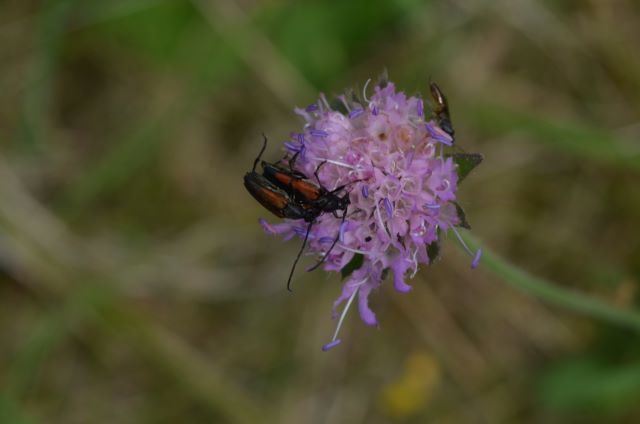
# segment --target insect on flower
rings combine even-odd
[[[314,172],[318,185],[314,184],[303,174],[294,170],[294,166],[297,156],[297,152],[289,162],[289,170],[279,165],[262,161],[263,175],[269,180],[292,195],[294,199],[302,204],[320,211],[333,213],[336,218],[338,210],[343,211],[343,217],[350,202],[348,194],[341,197],[335,194],[345,189],[347,185],[342,185],[331,191],[324,188],[320,182],[318,175],[318,171],[326,162],[320,163]]]
[[[452,125],[450,115],[448,103],[443,93],[435,82],[430,82],[430,89],[431,95],[435,103],[435,106],[433,112],[434,117],[441,129],[449,135],[453,140],[455,132]]]
[[[482,155],[462,152],[450,153],[445,150],[455,144],[447,99],[435,82],[429,85],[434,104],[428,114],[421,98],[397,92],[393,83],[383,80],[367,93],[368,80],[360,98],[352,94],[339,96],[340,106],[328,102],[324,95],[305,109],[294,109],[305,121],[302,131],[293,134],[284,145],[290,159],[289,166],[262,162],[263,175],[254,172],[260,157],[255,160],[253,171],[245,176],[245,184],[250,193],[269,210],[285,220],[275,225],[259,220],[265,231],[286,238],[305,237],[293,268],[304,251],[322,258],[313,268],[320,266],[327,271],[340,272],[344,280],[342,292],[334,303],[333,316],[338,320],[333,338],[322,350],[327,350],[339,344],[339,333],[350,306],[356,304],[363,323],[378,326],[378,320],[369,306],[369,296],[380,287],[386,275],[392,275],[395,291],[406,293],[413,288],[404,281],[415,276],[420,265],[429,265],[436,260],[442,238],[451,231],[472,257],[471,267],[476,268],[482,251],[471,252],[458,232],[458,228],[470,228],[457,196],[459,183],[482,161]],[[343,308],[338,318],[337,308],[343,304]]]
[[[342,185],[331,191],[323,187],[319,180],[318,173],[321,163],[314,172],[319,185],[312,184],[303,174],[292,169],[298,155],[293,156],[289,162],[289,170],[279,165],[260,160],[268,142],[265,135],[262,148],[254,163],[252,171],[245,175],[245,186],[251,195],[267,209],[280,218],[301,219],[308,223],[303,243],[296,257],[287,281],[287,289],[291,291],[290,285],[292,277],[300,257],[305,247],[313,224],[317,217],[323,213],[330,212],[343,223],[347,214],[347,209],[350,202],[348,193],[341,197],[335,194],[345,189],[346,185]],[[320,266],[336,244],[339,237],[339,232],[321,260],[307,271],[313,270]],[[255,169],[259,161],[263,169],[263,175],[258,174]],[[337,214],[338,210],[342,211],[341,218]]]

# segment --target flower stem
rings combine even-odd
[[[534,276],[514,265],[487,248],[483,246],[482,264],[510,285],[520,290],[531,294],[545,301],[603,321],[633,329],[640,332],[640,312],[628,309],[621,309],[584,294],[562,287],[557,284],[542,278]],[[472,249],[477,249],[480,244],[475,238],[465,233],[462,237]]]

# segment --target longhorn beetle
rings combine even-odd
[[[302,219],[309,224],[307,228],[303,243],[292,266],[287,283],[287,289],[291,291],[290,286],[291,280],[297,264],[306,245],[310,231],[314,222],[322,213],[331,212],[338,218],[341,218],[341,227],[345,220],[347,207],[350,203],[348,193],[341,197],[335,195],[338,191],[343,190],[345,186],[341,186],[331,191],[310,182],[305,175],[292,169],[297,155],[289,161],[290,169],[274,164],[262,161],[263,175],[258,174],[255,169],[266,147],[267,139],[263,134],[264,140],[262,148],[258,156],[254,161],[252,171],[245,174],[244,185],[252,196],[268,210],[278,217],[293,219]],[[314,270],[324,262],[338,241],[340,232],[321,260],[308,270]],[[324,162],[319,165],[314,174],[318,180],[318,171]],[[335,211],[342,210],[343,214],[339,217]]]
[[[321,185],[318,175],[318,171],[326,162],[321,162],[314,172],[318,185],[315,184],[308,180],[306,176],[297,171],[293,170],[293,165],[298,154],[298,152],[289,162],[289,170],[279,165],[262,161],[263,175],[269,180],[292,195],[294,199],[303,204],[309,205],[324,212],[331,212],[337,217],[336,211],[340,210],[345,211],[350,203],[348,193],[341,197],[336,194],[344,189],[348,185],[342,185],[331,191],[328,190]],[[349,184],[359,181],[357,180]]]
[[[289,170],[279,165],[262,161],[263,175],[269,180],[292,195],[295,200],[306,206],[310,207],[318,213],[318,217],[321,213],[331,213],[337,218],[341,219],[340,228],[346,219],[347,209],[350,203],[348,192],[341,197],[336,194],[344,189],[348,184],[342,185],[330,191],[322,186],[318,174],[319,170],[326,162],[320,163],[314,172],[314,175],[319,184],[317,185],[308,180],[305,175],[293,169],[294,164],[298,154],[297,152],[289,161]],[[323,256],[315,265],[308,269],[308,271],[314,270],[320,266],[324,262],[339,240],[340,231],[329,248]],[[342,210],[342,216],[338,216],[337,211]],[[363,180],[356,180],[349,183],[352,184]]]
[[[306,208],[302,205],[294,201],[288,193],[275,185],[262,175],[258,174],[255,170],[258,162],[266,147],[266,138],[261,150],[253,165],[252,171],[245,174],[244,179],[244,185],[248,192],[263,206],[275,215],[281,218],[302,219],[309,224],[300,250],[297,255],[290,272],[287,283],[287,289],[291,292],[290,283],[296,266],[307,242],[309,234],[313,224],[319,213],[311,208]]]

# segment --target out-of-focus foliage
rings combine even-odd
[[[589,319],[514,290],[483,265],[473,272],[452,241],[443,245],[442,259],[416,276],[411,294],[400,295],[385,287],[371,297],[383,325],[379,330],[364,327],[354,315],[349,318],[341,345],[329,353],[319,352],[332,333],[331,306],[340,289],[340,276],[298,272],[292,296],[283,287],[297,246],[265,235],[255,221],[267,213],[244,192],[240,179],[258,152],[263,131],[271,138],[267,158],[280,157],[279,142],[303,124],[291,109],[311,103],[320,91],[332,94],[363,83],[386,69],[403,91],[428,93],[428,80],[436,80],[448,97],[458,144],[469,152],[482,152],[485,158],[459,192],[475,235],[511,262],[562,287],[581,292],[618,308],[638,308],[640,195],[640,57],[635,53],[640,35],[640,6],[631,0],[578,2],[525,0],[473,1],[270,1],[206,0],[26,1],[0,1],[0,346],[0,421],[9,423],[412,422],[533,422],[619,423],[640,421],[640,334]]]

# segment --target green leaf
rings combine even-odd
[[[454,201],[455,202],[451,202],[455,205],[456,209],[456,214],[458,217],[460,221],[460,223],[456,225],[456,226],[464,228],[470,230],[471,226],[470,225],[466,219],[466,215],[463,209],[460,204]]]
[[[481,163],[484,158],[482,154],[478,153],[454,153],[445,155],[445,157],[452,157],[454,162],[457,166],[458,182],[459,183],[476,167]]]
[[[378,77],[376,84],[376,85],[382,89],[386,87],[387,86],[389,82],[388,70],[386,67]]]
[[[358,253],[354,255],[350,262],[342,268],[341,273],[342,279],[345,279],[350,276],[353,272],[361,267],[363,263],[364,257],[363,255]]]
[[[342,100],[338,98],[334,98],[329,101],[329,104],[332,110],[336,111],[346,116],[349,112],[346,107]]]
[[[426,251],[431,265],[439,256],[440,250],[440,245],[438,240],[436,240],[426,246]]]

